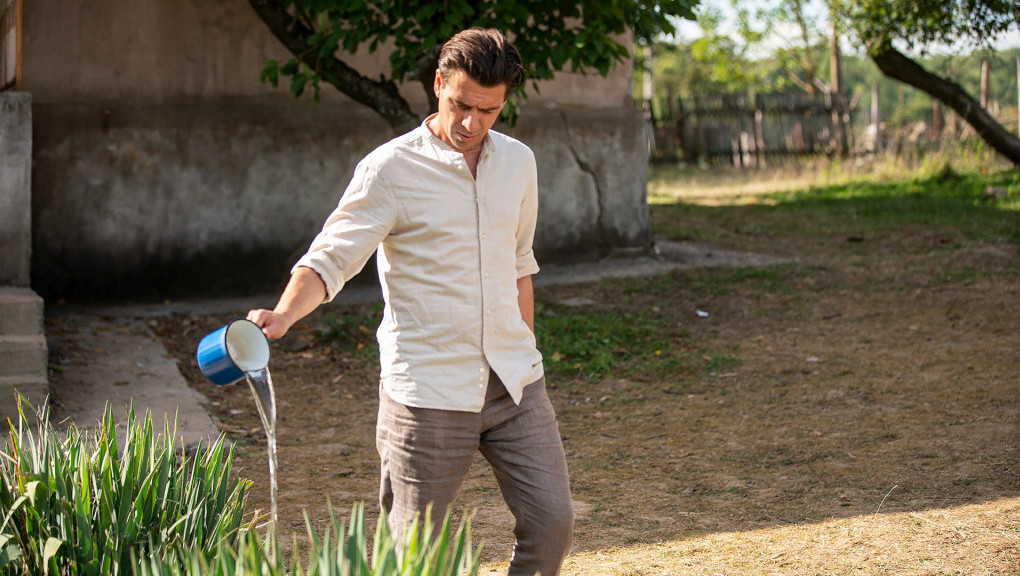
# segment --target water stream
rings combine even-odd
[[[246,379],[254,397],[259,415],[267,436],[269,467],[271,530],[275,531],[278,513],[277,498],[278,489],[277,476],[276,413],[276,404],[275,393],[270,372],[268,367],[260,370],[246,372]]]

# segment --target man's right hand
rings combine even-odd
[[[268,339],[278,339],[283,337],[287,332],[292,324],[285,315],[266,309],[255,309],[248,312],[247,319],[259,326]]]

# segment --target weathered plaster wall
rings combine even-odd
[[[46,232],[37,240],[34,279],[38,290],[44,293],[98,294],[175,293],[234,288],[249,282],[254,290],[271,287],[285,271],[285,260],[311,238],[339,197],[358,159],[376,144],[366,138],[382,125],[369,112],[340,106],[296,108],[283,112],[271,104],[206,99],[194,104],[106,107],[43,104],[38,106],[35,172],[37,228]]]
[[[31,229],[31,194],[32,102],[30,94],[22,92],[0,92],[0,286],[28,287],[30,280]]]
[[[278,288],[292,259],[303,250],[343,191],[359,158],[393,135],[381,118],[325,86],[322,105],[258,83],[258,74],[265,59],[288,56],[244,0],[96,0],[84,3],[36,0],[24,6],[23,83],[34,96],[35,146],[33,176],[35,229],[32,282],[44,296],[139,296]],[[629,105],[629,66],[622,66],[607,78],[566,74],[542,86],[541,96],[526,100],[520,123],[511,133],[532,146],[539,161],[541,211],[537,247],[543,261],[597,257],[619,251],[648,249],[649,241],[645,195],[646,153],[640,116]],[[385,55],[361,53],[353,61],[361,70],[385,70]],[[401,92],[424,115],[425,100],[420,85],[406,85]]]

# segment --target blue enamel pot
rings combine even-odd
[[[197,361],[202,372],[211,382],[222,386],[232,384],[244,378],[246,373],[265,369],[268,365],[270,354],[269,342],[259,326],[247,319],[237,319],[209,334],[200,341],[197,350]]]

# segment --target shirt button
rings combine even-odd
[[[485,372],[485,368],[480,368],[479,371],[480,373],[484,373]]]
[[[463,169],[463,165],[459,165],[458,163],[457,168],[457,170],[460,171],[464,170]]]
[[[492,314],[492,310],[491,309],[487,309],[485,312],[486,315],[490,315]]]

